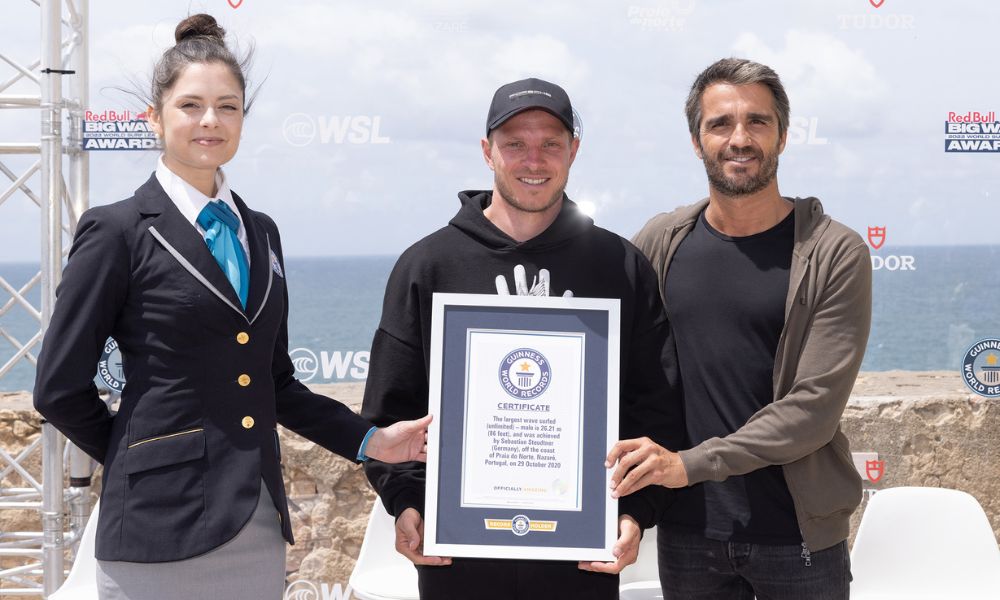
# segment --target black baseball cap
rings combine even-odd
[[[487,135],[515,115],[527,110],[538,109],[547,111],[559,119],[572,134],[574,130],[574,122],[573,109],[568,95],[564,89],[557,85],[537,78],[528,78],[501,86],[495,93],[490,107],[487,122]]]

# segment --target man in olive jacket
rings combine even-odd
[[[763,65],[742,59],[723,59],[706,69],[693,84],[686,108],[695,153],[705,164],[710,186],[708,199],[652,218],[633,240],[651,261],[660,278],[660,289],[676,338],[690,448],[674,454],[645,438],[619,442],[608,456],[616,495],[625,495],[652,483],[682,489],[659,523],[660,578],[665,596],[699,600],[762,597],[773,599],[847,599],[849,594],[848,519],[861,500],[861,484],[839,423],[862,362],[871,321],[871,263],[867,246],[857,233],[826,216],[817,198],[793,199],[780,196],[776,177],[778,158],[785,145],[790,104],[776,72]]]

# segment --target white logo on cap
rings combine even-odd
[[[551,98],[552,96],[550,93],[542,91],[534,90],[525,90],[509,95],[509,99],[513,99],[525,95],[532,95],[536,94],[540,95],[544,95]]]

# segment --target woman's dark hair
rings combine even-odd
[[[248,112],[253,102],[253,98],[247,98],[246,90],[247,84],[245,74],[249,68],[252,56],[252,47],[242,59],[238,59],[224,42],[225,31],[210,14],[194,14],[179,22],[175,30],[176,44],[165,51],[155,66],[151,81],[151,99],[153,107],[158,111],[162,109],[163,98],[173,86],[184,69],[192,64],[220,63],[226,66],[240,85],[244,100],[244,113]]]

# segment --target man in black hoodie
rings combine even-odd
[[[380,324],[374,338],[362,414],[379,426],[422,416],[427,412],[432,293],[507,293],[506,276],[517,270],[526,279],[540,282],[530,293],[621,299],[621,344],[620,437],[650,436],[668,447],[680,448],[684,433],[672,339],[659,297],[657,278],[646,258],[626,240],[593,224],[563,192],[580,142],[574,134],[573,111],[567,94],[561,87],[534,78],[503,85],[495,94],[487,122],[487,136],[481,142],[484,159],[495,175],[493,190],[460,192],[461,208],[448,225],[411,246],[398,260],[388,281]],[[422,553],[425,470],[424,463],[387,464],[372,460],[365,464],[366,473],[389,513],[396,517],[396,549],[417,565],[422,599],[618,598],[618,572],[636,559],[642,529],[651,527],[666,504],[667,489],[655,485],[619,500],[619,538],[613,551],[618,560],[610,563],[429,557]],[[513,289],[528,294],[527,286],[515,279]]]

